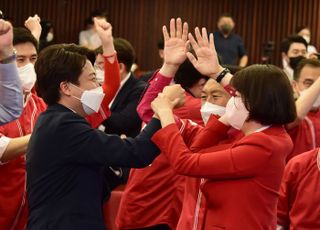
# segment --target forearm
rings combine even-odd
[[[162,128],[163,128],[171,124],[175,123],[175,121],[172,110],[170,109],[164,109],[166,110],[161,110],[158,114],[161,124]]]
[[[320,93],[320,80],[318,80],[306,90],[305,89],[305,93],[298,98],[296,102],[297,118],[298,119],[303,119],[311,109],[313,104],[317,99]]]
[[[1,158],[1,161],[4,162],[14,159],[20,156],[25,154],[27,149],[28,144],[30,139],[31,134],[25,136],[11,139],[4,152]]]
[[[138,114],[142,120],[146,123],[148,123],[152,117],[154,113],[151,107],[151,102],[157,97],[158,93],[162,92],[165,86],[169,85],[173,78],[168,76],[162,75],[159,70],[159,72],[156,72],[152,79],[149,83],[149,85],[137,107],[137,110]]]
[[[102,86],[105,96],[103,101],[102,104],[108,106],[110,102],[111,102],[118,90],[120,86],[120,71],[118,61],[116,56],[113,58],[115,58],[113,62],[110,62],[108,57],[107,59],[105,56],[104,64],[105,74],[104,78],[104,82]]]
[[[16,63],[12,63],[8,64],[0,64],[0,115],[0,125],[19,117],[22,111],[23,107],[23,96],[21,91],[21,87],[20,80],[18,74]]]
[[[239,66],[242,67],[246,67],[248,62],[248,57],[249,56],[245,55],[241,57],[239,62]]]

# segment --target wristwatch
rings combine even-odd
[[[12,62],[16,60],[17,55],[15,54],[17,53],[15,49],[13,49],[13,54],[9,56],[4,59],[0,60],[0,64],[7,64]]]
[[[217,76],[216,80],[219,84],[228,72],[229,74],[230,72],[230,70],[226,68]]]

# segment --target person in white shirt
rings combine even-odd
[[[79,45],[80,45],[93,50],[96,49],[102,45],[101,41],[98,35],[94,26],[93,18],[95,17],[100,18],[107,18],[107,14],[105,11],[97,10],[93,12],[92,12],[90,16],[90,17],[85,20],[85,25],[86,29],[81,31],[79,35]]]

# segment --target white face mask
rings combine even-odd
[[[230,125],[234,128],[240,130],[248,117],[249,113],[244,104],[242,101],[241,97],[231,97],[227,104],[226,109],[226,116]]]
[[[46,40],[47,42],[51,42],[53,40],[54,36],[52,32],[49,32],[47,35]]]
[[[36,81],[36,75],[34,67],[35,66],[31,63],[28,64],[24,66],[18,68],[18,75],[19,75],[22,87],[25,92],[30,92],[34,85]]]
[[[220,117],[225,114],[225,107],[213,104],[209,102],[205,102],[201,107],[201,110],[200,110],[202,118],[206,125],[209,119],[212,114],[220,116]]]
[[[86,114],[89,115],[99,111],[102,101],[105,95],[103,92],[103,91],[102,87],[98,87],[94,89],[88,90],[84,90],[77,86],[73,84],[72,85],[79,89],[83,91],[83,92],[80,99],[74,96],[73,97],[81,101],[83,108]]]
[[[316,109],[320,107],[320,95],[319,95],[314,102],[312,106],[312,108]],[[304,95],[306,91],[307,90],[304,90],[300,91],[300,96]]]
[[[96,76],[97,80],[101,85],[104,81],[104,71],[99,68],[95,68]]]
[[[304,35],[302,36],[309,45],[310,42],[310,36]]]

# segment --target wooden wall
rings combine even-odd
[[[138,62],[142,69],[153,69],[161,64],[157,49],[157,41],[161,35],[161,28],[163,24],[168,24],[170,18],[179,16],[190,23],[190,28],[197,26],[205,26],[210,32],[215,30],[218,17],[222,12],[230,12],[234,17],[236,24],[236,31],[244,40],[249,56],[249,63],[260,63],[263,52],[263,45],[269,41],[275,41],[275,48],[272,58],[272,63],[280,65],[280,54],[279,45],[282,39],[293,32],[297,26],[305,24],[310,26],[312,31],[311,42],[320,50],[320,0],[315,0],[0,0],[0,8],[6,16],[10,17],[15,25],[23,25],[23,21],[30,15],[37,13],[44,19],[50,20],[54,23],[56,31],[55,35],[58,42],[72,42],[77,43],[79,31],[83,28],[84,19],[89,16],[90,12],[96,9],[106,9],[109,13],[109,20],[113,25],[114,35],[124,37],[132,43],[136,50]]]

